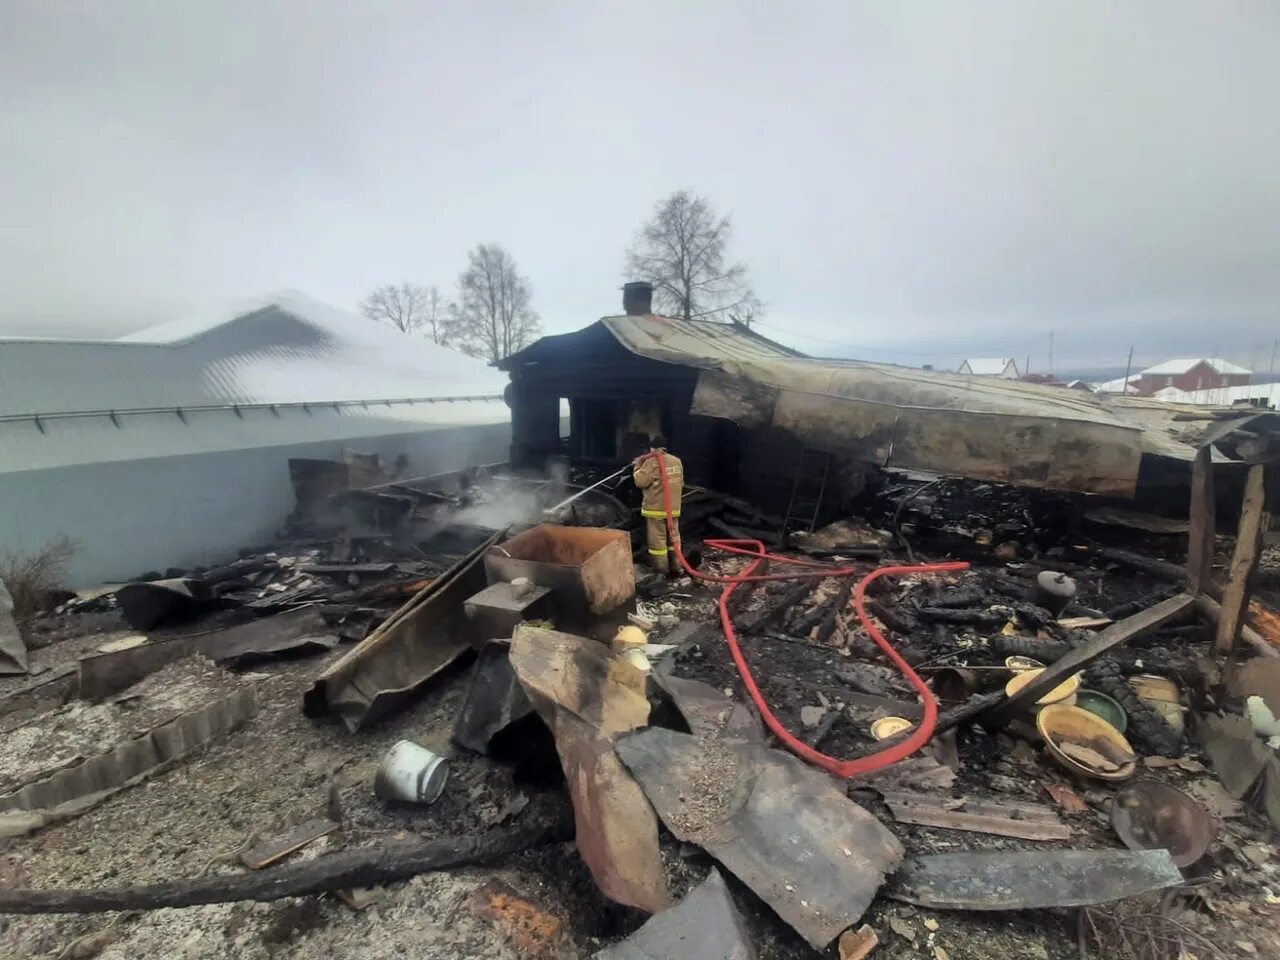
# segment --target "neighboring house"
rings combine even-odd
[[[1171,403],[1222,406],[1230,406],[1244,404],[1275,409],[1280,409],[1280,382],[1244,385],[1212,388],[1194,391],[1185,391],[1172,387],[1162,388],[1153,395],[1155,399]]]
[[[1229,387],[1244,386],[1250,384],[1251,372],[1247,369],[1220,358],[1185,358],[1169,360],[1140,371],[1134,381],[1137,394],[1141,396],[1153,396],[1162,389],[1171,388],[1187,392]]]
[[[961,374],[1002,378],[1007,379],[1019,379],[1020,375],[1015,362],[1012,358],[970,358],[963,361],[956,372]]]
[[[144,571],[226,560],[240,548],[268,541],[294,508],[289,459],[342,459],[345,452],[381,455],[384,464],[399,463],[403,476],[420,476],[505,460],[510,436],[510,411],[501,397],[508,378],[485,363],[296,295],[282,295],[202,321],[163,324],[114,341],[0,339],[0,552],[26,555],[65,535],[77,547],[67,575],[74,585],[132,577]]]
[[[1095,389],[1093,385],[1081,379],[1073,379],[1065,384],[1067,388],[1087,392],[1094,392]]]

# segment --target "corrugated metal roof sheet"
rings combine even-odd
[[[505,375],[480,361],[427,342],[410,338],[358,316],[289,293],[228,313],[221,322],[200,321],[166,324],[117,341],[0,340],[0,471],[228,449],[276,443],[357,436],[420,427],[505,422],[510,412],[498,398],[507,384]],[[372,411],[350,406],[313,416],[303,409],[283,427],[284,410],[271,411],[271,405],[322,404],[374,402]],[[489,397],[485,400],[376,406],[381,401]],[[257,406],[265,411],[262,419],[234,408]],[[65,419],[69,414],[95,412],[92,416]]]
[[[1225,387],[1216,387],[1193,391],[1185,391],[1172,387],[1163,388],[1154,394],[1155,399],[1166,402],[1199,405],[1228,406],[1247,400],[1262,400],[1271,406],[1280,406],[1280,383],[1259,384]]]
[[[767,360],[799,356],[798,353],[754,333],[741,324],[701,320],[688,320],[652,315],[628,315],[602,318],[602,322],[624,346],[636,353],[658,360],[686,364],[697,361],[706,366],[716,366],[725,361]]]

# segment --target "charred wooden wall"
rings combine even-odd
[[[605,456],[585,433],[598,428],[600,415],[624,420],[629,404],[655,403],[661,406],[662,431],[672,452],[684,461],[688,482],[739,495],[773,511],[785,510],[802,449],[795,437],[774,428],[747,430],[728,420],[690,414],[698,369],[644,358],[628,351],[604,328],[597,326],[562,337],[546,338],[524,354],[512,368],[508,398],[512,408],[512,467],[544,471],[548,458],[557,456],[609,466],[620,465],[643,450],[641,437],[631,438],[631,446],[618,444]],[[831,474],[829,486],[833,506],[847,500],[850,492],[860,491],[865,467],[841,463]],[[561,436],[561,399],[570,401],[569,435]]]

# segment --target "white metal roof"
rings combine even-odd
[[[257,301],[215,318],[164,324],[115,341],[6,339],[0,342],[0,471],[230,449],[275,443],[371,435],[425,427],[507,422],[510,412],[500,399],[508,378],[482,362],[293,293]],[[265,419],[248,414],[265,411]]]
[[[1139,375],[1153,375],[1160,376],[1179,375],[1185,373],[1200,363],[1208,364],[1217,374],[1247,374],[1252,372],[1245,368],[1221,358],[1179,358],[1165,361],[1141,371]]]
[[[964,373],[966,368],[969,373],[982,376],[997,376],[1003,373],[1008,366],[1013,363],[1012,358],[967,358],[962,363],[959,370]]]
[[[1192,391],[1185,391],[1172,387],[1163,388],[1153,395],[1156,399],[1172,403],[1181,403],[1199,405],[1229,406],[1239,401],[1262,399],[1270,405],[1280,409],[1280,382],[1226,387],[1217,387]]]
[[[1122,377],[1106,381],[1091,384],[1094,392],[1111,394],[1136,393],[1138,389],[1133,385],[1139,376],[1131,374],[1126,387],[1126,379]]]

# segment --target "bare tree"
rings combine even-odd
[[[366,317],[377,322],[388,324],[403,333],[411,334],[419,331],[425,325],[428,306],[428,289],[406,281],[399,285],[383,285],[371,292],[360,304],[360,308]]]
[[[540,333],[539,318],[530,305],[531,291],[527,280],[519,275],[515,261],[507,251],[498,244],[479,244],[468,255],[468,265],[459,278],[459,295],[457,303],[451,305],[451,313],[459,347],[470,355],[496,362],[518,351],[532,342]]]
[[[652,219],[641,228],[626,255],[626,279],[647,280],[654,284],[656,306],[659,312],[687,320],[703,318],[720,319],[759,316],[762,310],[746,279],[746,266],[740,262],[726,263],[726,249],[732,230],[730,217],[717,217],[706,200],[684,189],[669,196],[656,206]]]
[[[433,285],[427,288],[423,316],[423,328],[426,334],[434,343],[446,346],[454,345],[456,338],[454,326],[449,314],[448,307],[443,301],[437,287]]]

